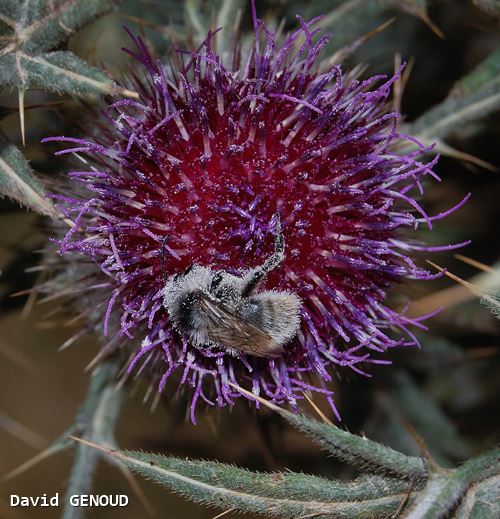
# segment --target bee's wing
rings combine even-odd
[[[211,299],[205,294],[201,294],[199,300],[200,308],[205,312],[207,319],[207,334],[213,342],[219,344],[224,347],[231,348],[256,356],[265,357],[276,357],[280,355],[281,351],[281,345],[277,342],[267,333],[260,329],[256,326],[242,319],[224,305]]]

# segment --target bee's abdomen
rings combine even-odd
[[[268,334],[278,343],[282,345],[295,336],[300,324],[300,311],[301,303],[299,298],[293,294],[285,292],[262,292],[253,297],[248,300],[241,310],[241,317]]]

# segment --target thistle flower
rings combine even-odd
[[[418,344],[411,327],[423,328],[422,319],[411,319],[386,306],[388,288],[406,279],[431,279],[430,273],[416,265],[408,254],[415,250],[432,250],[412,241],[410,232],[456,210],[429,217],[414,198],[422,194],[422,178],[437,176],[432,170],[437,158],[425,163],[418,159],[429,149],[397,131],[399,114],[389,111],[388,98],[401,70],[391,77],[377,76],[361,81],[336,65],[325,67],[319,55],[329,38],[314,27],[318,20],[300,21],[300,29],[281,41],[257,17],[253,6],[255,36],[252,48],[245,54],[237,43],[229,67],[215,50],[216,34],[211,32],[197,51],[171,53],[167,62],[154,59],[141,39],[131,36],[137,50],[126,50],[139,63],[145,78],[132,75],[139,100],[122,99],[107,106],[93,139],[60,137],[46,138],[76,145],[56,153],[85,154],[89,167],[69,174],[64,194],[56,195],[61,211],[76,224],[59,243],[61,254],[69,253],[71,263],[86,257],[94,266],[75,282],[77,291],[94,287],[92,308],[100,309],[102,331],[107,340],[101,356],[120,348],[129,355],[127,374],[149,371],[157,380],[159,393],[175,373],[180,390],[190,387],[192,422],[198,400],[217,406],[233,405],[239,394],[230,384],[240,385],[275,402],[294,405],[304,390],[320,391],[333,403],[327,384],[339,365],[363,374],[366,363],[387,363],[382,354],[395,347]],[[230,353],[222,347],[198,348],[174,328],[162,303],[161,245],[167,235],[166,274],[172,276],[195,264],[220,269],[236,275],[259,264],[273,252],[277,210],[280,216],[286,247],[284,262],[267,276],[266,287],[296,293],[302,301],[300,330],[277,359]],[[406,141],[415,151],[397,153]]]

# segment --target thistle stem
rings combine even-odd
[[[76,418],[76,429],[78,435],[90,441],[94,441],[106,445],[114,445],[114,430],[121,407],[123,389],[116,387],[115,378],[118,368],[117,361],[113,359],[103,364],[93,375],[89,385],[87,397]],[[71,505],[70,500],[72,495],[90,494],[95,470],[100,454],[95,449],[91,449],[82,443],[78,443],[75,448],[75,457],[66,494],[63,515],[63,519],[79,519],[83,517],[85,509]]]

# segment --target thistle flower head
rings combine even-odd
[[[232,405],[239,395],[232,384],[242,386],[275,402],[295,404],[303,391],[311,389],[332,397],[326,385],[339,365],[363,374],[367,363],[384,363],[383,354],[390,348],[417,344],[411,326],[423,327],[419,320],[412,320],[386,306],[387,290],[398,281],[433,277],[415,264],[408,254],[423,247],[409,237],[422,222],[432,228],[432,220],[414,198],[422,194],[422,178],[432,176],[436,159],[426,163],[419,160],[426,148],[397,131],[398,114],[389,110],[388,98],[400,72],[389,78],[380,75],[362,81],[335,65],[326,67],[319,57],[328,37],[314,28],[317,20],[305,24],[287,38],[278,40],[254,12],[255,37],[253,47],[245,54],[237,44],[229,66],[216,51],[216,34],[209,34],[198,50],[172,53],[167,60],[154,59],[142,40],[131,35],[136,49],[129,51],[142,69],[133,77],[139,100],[122,99],[109,104],[92,139],[58,137],[50,139],[73,143],[70,148],[57,153],[80,153],[88,163],[84,171],[70,172],[69,194],[57,195],[61,211],[76,224],[59,243],[61,253],[90,260],[96,267],[79,282],[81,287],[97,285],[95,306],[101,309],[101,324],[108,341],[105,353],[119,347],[129,352],[128,374],[151,373],[157,378],[160,393],[174,373],[180,389],[190,388],[192,421],[197,401],[219,406]],[[204,348],[194,344],[175,328],[163,304],[162,245],[165,239],[165,274],[173,277],[195,264],[239,276],[273,254],[276,235],[276,212],[280,217],[285,244],[285,260],[266,277],[265,288],[294,293],[302,300],[300,328],[279,357],[259,357],[214,345]],[[414,151],[399,152],[406,141]]]

